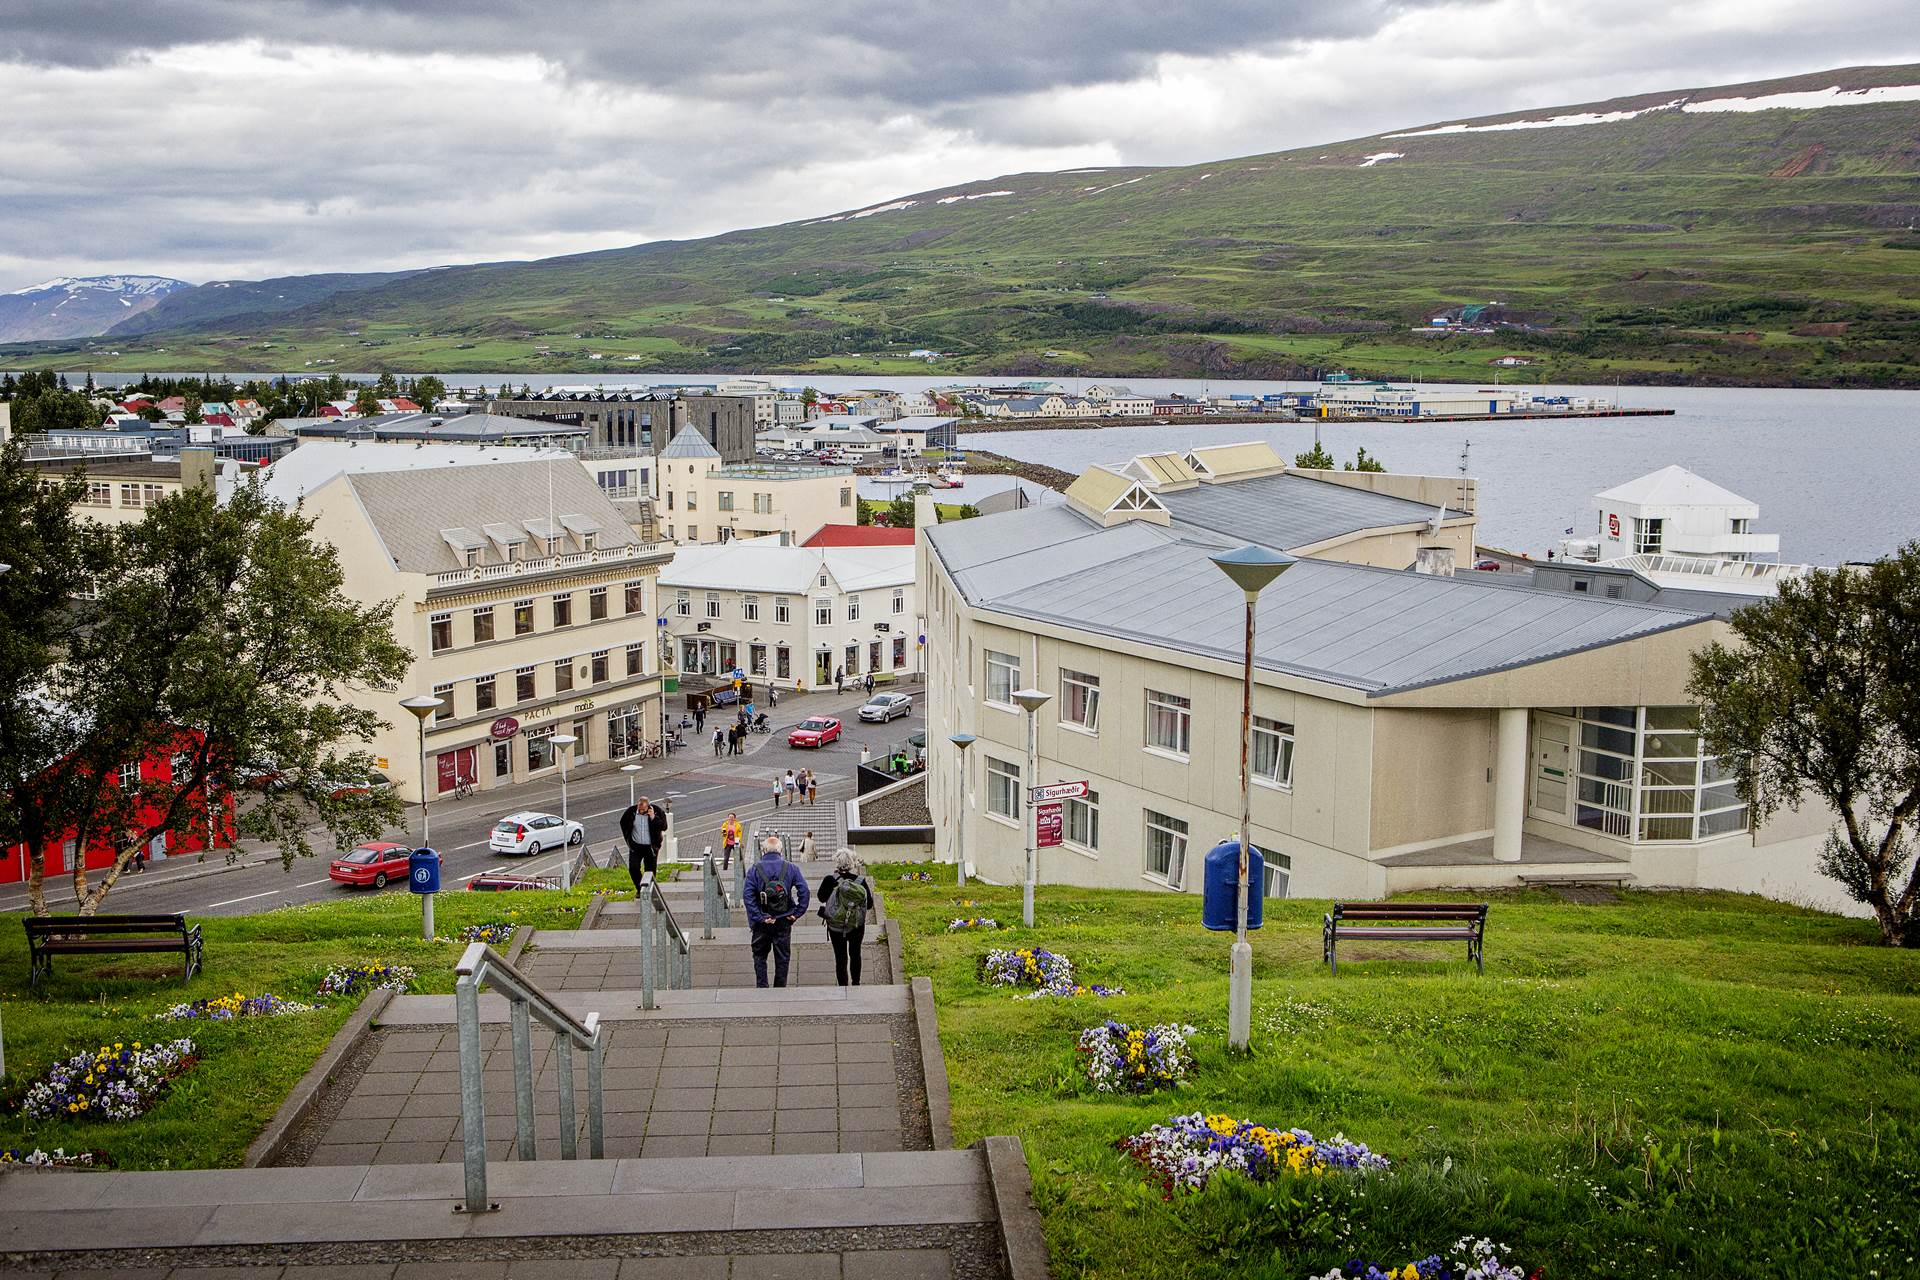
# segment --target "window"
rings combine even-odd
[[[85,505],[107,507],[112,505],[112,485],[106,482],[88,481],[86,496],[83,501]]]
[[[846,607],[846,620],[851,623],[860,620],[860,597],[856,594],[847,596]]]
[[[717,496],[717,510],[724,512],[731,512],[735,509],[734,502],[734,495],[732,491],[718,491]],[[689,506],[693,506],[690,501]]]
[[[743,619],[747,621],[758,621],[760,617],[760,598],[756,595],[744,595],[742,607]]]
[[[1663,532],[1663,520],[1659,518],[1633,518],[1634,554],[1659,554],[1662,548]]]
[[[1067,799],[1063,803],[1063,837],[1066,842],[1090,851],[1097,851],[1099,846],[1099,798],[1097,792],[1089,791],[1084,798]]]
[[[774,622],[783,624],[790,622],[790,606],[788,597],[777,595],[774,599]]]
[[[721,599],[718,593],[708,592],[704,597],[704,609],[705,617],[709,619],[719,619],[721,615]]]
[[[626,646],[626,675],[631,676],[640,675],[644,669],[644,643],[639,643]]]
[[[761,515],[771,514],[773,510],[773,495],[769,493],[757,492],[753,495],[754,503],[754,512]]]
[[[1100,703],[1099,677],[1076,671],[1061,669],[1060,716],[1062,724],[1079,728],[1091,733],[1097,733]]]
[[[850,508],[853,504],[853,488],[844,486],[840,489],[840,506],[843,508]]]
[[[172,754],[169,760],[169,780],[178,783],[188,780],[192,773],[193,759],[191,753],[177,752]]]
[[[443,720],[454,719],[454,686],[450,682],[433,686],[432,696],[441,704],[433,710],[428,723],[429,727],[435,726]]]
[[[904,588],[895,588],[892,593],[892,613],[896,615],[905,614],[905,603]]]
[[[477,713],[492,710],[496,705],[496,679],[493,674],[475,678],[475,704]]]
[[[554,735],[554,728],[550,726],[543,729],[526,731],[527,753],[527,766],[530,771],[536,771],[555,766],[557,758],[551,739]]]
[[[591,656],[590,664],[591,680],[594,684],[605,683],[609,678],[609,650],[594,651]]]
[[[1737,535],[1745,535],[1751,532],[1751,518],[1730,518],[1730,532]]]
[[[1019,660],[1014,656],[992,651],[985,651],[986,686],[986,701],[1011,707],[1013,691],[1020,687],[1020,673]]]
[[[476,607],[472,612],[473,639],[476,644],[492,641],[494,637],[495,611],[494,606]]]
[[[1146,874],[1161,881],[1178,890],[1183,884],[1189,825],[1184,821],[1150,810],[1145,810],[1146,837],[1145,844]]]
[[[536,697],[535,680],[535,668],[528,666],[516,669],[515,677],[516,691],[516,700],[520,702],[532,701]]]
[[[608,615],[608,589],[604,586],[589,589],[589,619],[593,621],[604,620]]]
[[[514,633],[517,637],[528,634],[534,631],[533,603],[530,599],[517,601],[513,605]]]
[[[692,612],[691,596],[689,590],[681,589],[676,592],[675,611],[678,617],[692,617]]]
[[[695,491],[689,490],[685,496],[685,502],[684,506],[686,510],[692,511],[697,509],[697,495]],[[693,472],[690,465],[689,473]]]
[[[1148,748],[1183,756],[1190,752],[1191,720],[1190,700],[1186,697],[1149,690],[1146,694],[1146,722],[1145,743]]]
[[[686,528],[686,540],[691,543],[697,543],[699,540],[697,526],[689,524]]]
[[[814,625],[819,626],[828,626],[832,624],[833,618],[832,599],[827,597],[815,598],[813,603],[814,613]]]
[[[1294,747],[1293,725],[1255,715],[1252,725],[1252,745],[1251,768],[1254,779],[1290,789]]]
[[[124,790],[132,790],[138,787],[140,780],[140,769],[138,763],[123,763],[118,768],[118,786]]]
[[[573,688],[573,678],[572,659],[568,658],[555,661],[552,665],[555,693],[561,693],[569,691]]]
[[[430,619],[430,652],[439,653],[452,647],[452,631],[451,614],[443,612],[432,615]]]
[[[776,647],[776,659],[775,678],[782,680],[791,678],[791,660],[789,648],[785,644]]]
[[[1015,820],[1020,819],[1020,766],[988,756],[986,762],[988,811],[993,814]]]
[[[1290,878],[1291,860],[1289,855],[1261,849],[1263,864],[1263,897],[1270,899],[1286,899]]]
[[[907,664],[907,642],[904,636],[894,637],[892,649],[893,667],[897,670],[904,668]]]
[[[631,581],[624,584],[624,612],[628,614],[636,614],[645,612],[644,599],[644,584],[640,581]]]
[[[765,676],[766,672],[767,654],[766,645],[755,643],[749,645],[749,664],[747,670],[750,675]]]
[[[819,576],[818,585],[822,588],[829,586],[829,577],[827,573],[823,571]]]
[[[556,629],[572,625],[572,593],[558,593],[551,597],[552,607],[553,625]]]

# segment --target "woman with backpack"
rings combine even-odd
[[[834,870],[823,878],[818,891],[819,913],[825,922],[833,951],[838,986],[860,985],[861,953],[868,913],[876,899],[872,884],[850,848],[842,848],[834,856]]]

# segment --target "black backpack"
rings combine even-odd
[[[774,919],[782,918],[793,913],[796,905],[794,892],[789,882],[787,865],[783,860],[774,876],[770,877],[763,874],[758,887],[758,904],[765,915]]]

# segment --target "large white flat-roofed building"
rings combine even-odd
[[[727,464],[699,433],[685,428],[660,456],[657,477],[659,493],[654,514],[664,539],[682,544],[717,543],[776,535],[795,545],[828,523],[852,523],[858,516],[856,481],[852,467],[762,462]]]
[[[679,671],[697,674],[722,674],[737,667],[756,680],[771,679],[784,688],[833,689],[836,671],[849,680],[873,674],[888,680],[917,671],[919,621],[912,546],[798,547],[767,541],[680,548],[660,578],[663,614]]]
[[[1375,491],[1348,486],[1353,473],[1297,473],[1237,446],[1214,462],[1165,454],[1080,478],[1064,502],[923,529],[919,568],[929,647],[930,798],[936,830],[951,833],[965,814],[968,858],[986,879],[1016,883],[1024,866],[1025,785],[1085,780],[1090,796],[1063,805],[1064,845],[1041,852],[1042,881],[1198,891],[1200,856],[1238,830],[1243,597],[1208,558],[1250,542],[1303,557],[1259,598],[1253,705],[1253,841],[1268,854],[1270,895],[1362,897],[1422,888],[1515,885],[1528,876],[1627,877],[1641,884],[1731,887],[1837,901],[1840,893],[1812,873],[1819,815],[1788,816],[1755,833],[1728,774],[1702,750],[1687,689],[1690,654],[1726,629],[1710,614],[1503,584],[1490,575],[1450,576],[1426,549],[1445,531],[1471,538],[1471,514],[1457,507],[1412,538],[1424,507],[1391,490],[1443,490],[1453,479],[1375,476]],[[1027,777],[1027,722],[1011,694],[1029,686],[1051,695],[1037,716],[1039,770]],[[974,733],[963,786],[949,735]]]

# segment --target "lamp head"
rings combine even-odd
[[[950,736],[950,742],[963,752],[972,745],[977,739],[976,735],[965,733],[958,733]]]
[[[443,700],[425,695],[414,695],[400,701],[399,705],[409,711],[422,721],[428,716],[443,706]]]
[[[636,764],[628,764],[621,767],[621,771],[630,774],[636,774],[643,771],[643,766]]]
[[[1211,561],[1243,591],[1251,597],[1257,594],[1298,561],[1296,557],[1250,544],[1238,549],[1210,557]]]
[[[1014,691],[1011,695],[1013,701],[1025,711],[1031,713],[1036,712],[1051,699],[1051,695],[1035,687]]]
[[[553,745],[561,747],[568,747],[577,743],[580,739],[573,735],[555,735],[550,739]]]

